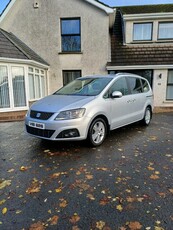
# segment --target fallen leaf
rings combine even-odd
[[[153,141],[156,141],[157,140],[157,136],[150,136],[149,139]]]
[[[79,230],[81,229],[77,227],[79,226],[74,226],[73,225],[72,230]]]
[[[158,219],[155,223],[158,225],[162,224],[161,223]]]
[[[76,224],[80,219],[79,215],[77,213],[73,213],[75,214],[71,217],[69,221],[73,224]]]
[[[110,201],[110,199],[106,197],[102,198],[99,202],[99,204],[103,206],[108,204]]]
[[[7,212],[8,211],[6,207],[2,209],[2,213],[4,216]]]
[[[6,172],[12,173],[10,172],[14,172],[14,169],[11,169]]]
[[[108,171],[108,168],[104,167],[98,167],[95,169],[102,171]]]
[[[6,187],[6,186],[10,186],[11,184],[11,180],[5,180],[1,182],[0,180],[0,189],[2,189]]]
[[[120,230],[126,230],[128,229],[124,227],[120,227]]]
[[[143,227],[142,226],[139,222],[130,222],[128,225],[128,226],[130,229],[131,230],[139,230]]]
[[[5,199],[4,199],[0,201],[0,205],[4,204],[6,201]]]
[[[165,198],[166,197],[166,193],[162,192],[157,192],[157,194],[161,197]]]
[[[49,224],[53,225],[57,225],[58,219],[59,221],[59,217],[55,215],[55,216],[52,217],[50,221],[51,223]]]
[[[169,189],[169,193],[170,191],[173,195],[173,189]]]
[[[98,221],[97,223],[96,221],[96,228],[100,230],[104,230],[103,229],[106,224],[106,223],[102,221]]]
[[[17,210],[16,213],[16,214],[20,214],[22,211],[21,210]]]
[[[121,212],[123,209],[122,205],[117,205],[116,208],[118,210]]]
[[[155,175],[151,175],[150,178],[151,179],[155,180],[159,179],[159,176]]]
[[[29,228],[29,230],[45,230],[46,229],[44,225],[44,223],[43,223],[39,221],[39,222],[32,224]]]
[[[68,204],[66,200],[65,199],[61,199],[61,203],[59,205],[61,208],[65,208]]]
[[[37,193],[40,192],[41,186],[37,179],[34,178],[31,185],[26,191],[27,194]]]
[[[87,198],[89,198],[91,200],[95,200],[95,197],[91,194],[87,194]]]
[[[164,230],[164,228],[156,226],[154,226],[154,230]]]
[[[86,175],[86,179],[90,180],[93,179],[93,175],[88,175],[90,174]]]
[[[147,170],[154,171],[154,168],[150,166],[146,167],[149,169]]]
[[[29,167],[21,166],[20,169],[20,171],[26,171],[28,168]]]
[[[56,189],[55,190],[56,193],[60,193],[62,191],[62,187],[60,187]]]

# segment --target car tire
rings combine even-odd
[[[101,145],[105,139],[107,134],[107,126],[105,120],[101,118],[97,118],[91,123],[88,133],[88,140],[90,144],[90,145],[95,147]]]
[[[144,116],[142,120],[142,123],[144,126],[148,126],[150,124],[152,116],[151,108],[149,107],[147,107],[145,111]]]

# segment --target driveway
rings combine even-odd
[[[97,148],[88,148],[86,142],[45,142],[27,135],[24,130],[24,122],[18,122],[0,123],[0,230],[41,230],[45,229],[70,230],[136,230],[140,229],[153,230],[173,230],[173,181],[172,177],[173,171],[173,113],[162,114],[154,114],[150,127],[141,127],[139,123],[128,126],[112,132],[107,138],[103,145]]]

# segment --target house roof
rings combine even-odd
[[[145,5],[131,6],[127,6],[121,7],[121,11],[123,15],[134,14],[144,14],[148,13],[146,14],[153,13],[151,14],[156,13],[164,13],[173,12],[173,4],[159,4],[157,5]]]
[[[123,7],[117,10],[115,22],[113,30],[111,36],[111,62],[107,63],[107,69],[111,69],[111,67],[114,67],[118,69],[122,67],[138,66],[142,67],[142,66],[163,65],[173,65],[173,44],[171,43],[144,44],[133,44],[127,45],[123,44],[123,26],[121,13],[125,8],[127,13],[128,12],[132,12],[132,7],[127,7]],[[137,10],[133,12],[137,13]],[[170,8],[173,6],[171,4]],[[141,8],[142,10],[142,7],[138,7]],[[139,8],[138,11],[139,13]]]
[[[19,39],[13,34],[11,33],[9,33],[4,30],[0,28],[0,58],[14,59],[31,60],[47,66],[49,66],[49,64],[38,55],[31,49]]]

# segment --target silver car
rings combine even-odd
[[[27,114],[25,119],[26,129],[29,134],[44,139],[57,141],[78,140],[88,139],[92,146],[98,146],[102,144],[106,137],[109,131],[141,120],[144,125],[149,125],[152,117],[153,105],[153,94],[150,86],[147,80],[137,75],[125,73],[119,73],[114,75],[96,76],[87,76],[76,79],[53,94],[46,97],[38,101],[32,105]]]

